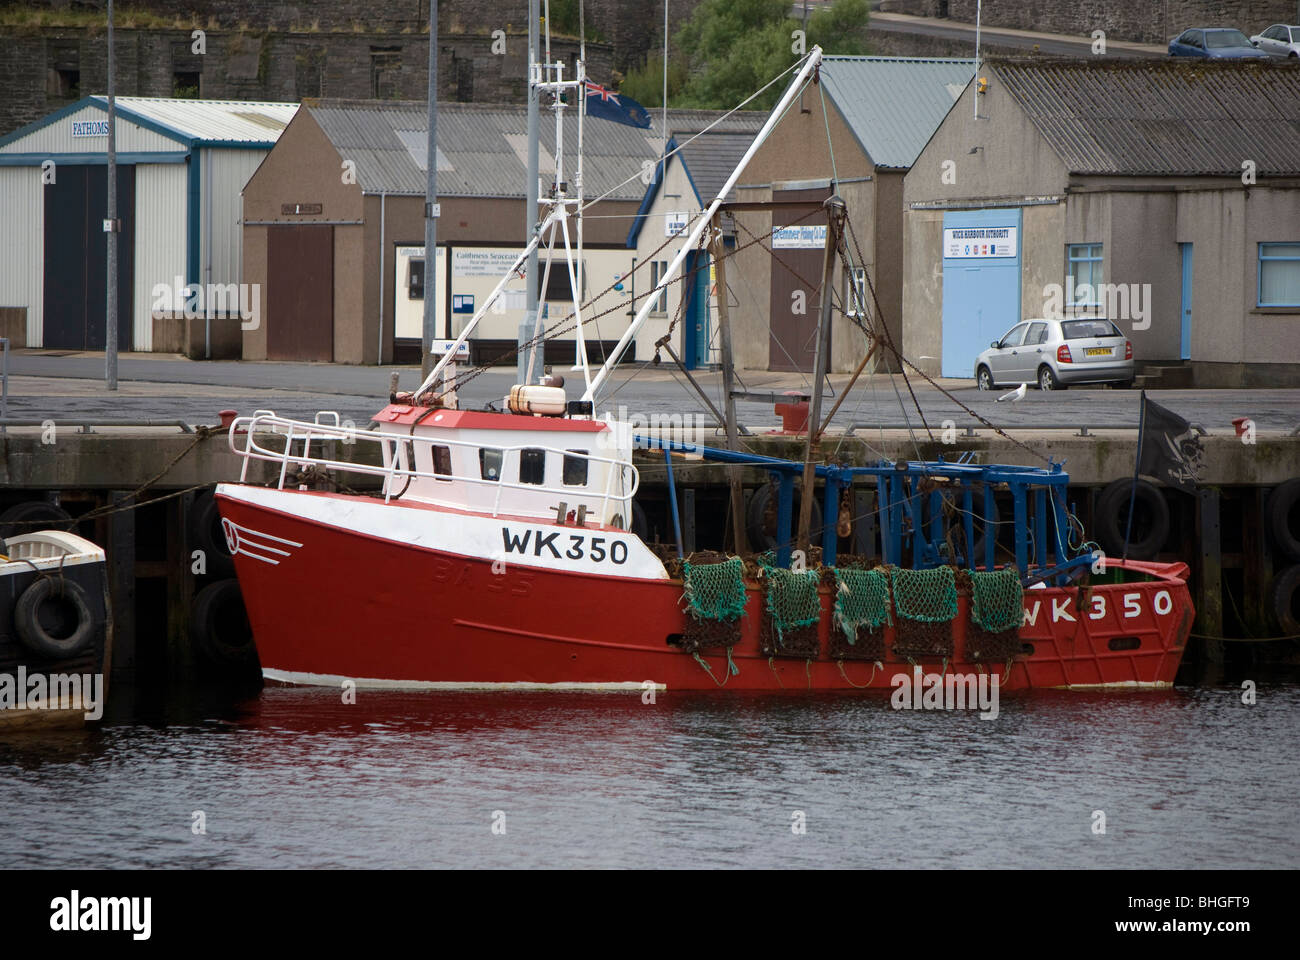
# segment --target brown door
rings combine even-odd
[[[267,357],[272,360],[333,361],[333,227],[329,225],[295,224],[269,226],[268,231],[267,302]]]
[[[822,242],[815,246],[786,246],[774,235],[772,243],[774,256],[771,267],[770,306],[769,370],[813,372],[819,316],[819,293],[824,253],[825,213],[820,210],[806,218],[807,208],[795,208],[790,211],[775,209],[772,222],[776,227],[793,225],[797,228],[821,227]],[[809,190],[773,190],[773,201],[823,201],[830,195],[829,187]],[[793,242],[807,243],[807,237]]]

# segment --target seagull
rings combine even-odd
[[[1015,390],[1007,393],[997,398],[996,402],[1010,401],[1017,402],[1025,397],[1027,390],[1027,383],[1023,383]]]

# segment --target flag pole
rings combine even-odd
[[[1130,493],[1129,505],[1122,556],[1121,560],[1126,560],[1129,543],[1136,496],[1136,488],[1140,471],[1145,428],[1146,410],[1145,389],[1140,392],[1140,408],[1139,431],[1134,473]]]

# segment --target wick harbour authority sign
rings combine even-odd
[[[984,226],[982,227],[944,228],[944,259],[970,259],[996,257],[1011,258],[1017,256],[1018,226]]]

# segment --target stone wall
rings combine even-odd
[[[116,30],[116,92],[122,96],[199,96],[205,99],[238,99],[296,102],[305,97],[424,100],[427,92],[427,36],[416,33],[350,33],[208,30],[205,54],[194,54],[190,29]],[[103,33],[53,27],[10,31],[0,36],[0,116],[0,136],[91,93],[101,94],[106,90],[107,66]],[[452,34],[439,37],[439,98],[452,101],[525,103],[526,97],[526,33],[506,33],[504,54],[493,53],[493,38],[487,34]],[[609,44],[587,44],[588,75],[607,83],[612,73],[612,51]],[[578,45],[572,40],[553,41],[553,51],[573,64]]]
[[[1234,26],[1251,35],[1275,23],[1294,23],[1298,12],[1295,0],[1168,0],[1159,4],[1135,2],[1131,0],[1073,0],[1067,3],[1056,0],[982,0],[982,25],[1086,36],[1094,30],[1104,30],[1111,40],[1163,44],[1187,28],[1197,26]],[[883,0],[882,11],[934,17],[945,16],[953,20],[975,23],[978,0]]]

